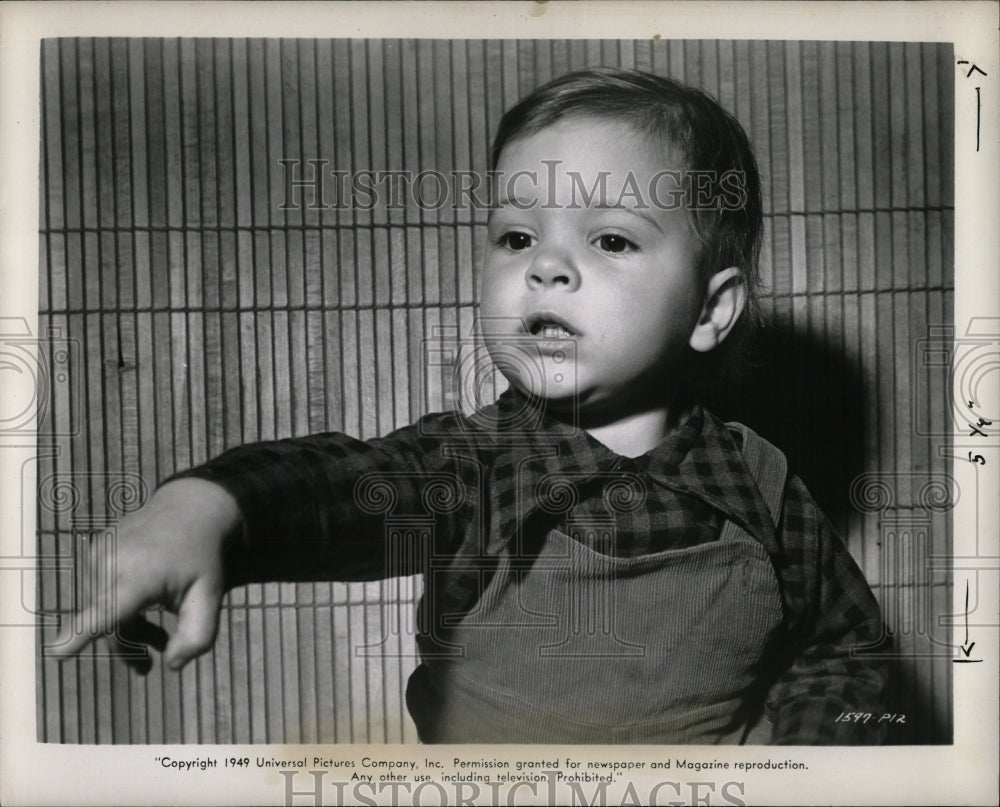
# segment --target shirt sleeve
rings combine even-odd
[[[459,517],[462,510],[474,504],[468,477],[463,481],[457,448],[468,445],[447,436],[455,418],[433,415],[381,438],[364,442],[336,432],[238,446],[207,462],[171,478],[195,477],[218,483],[235,498],[242,516],[242,527],[227,541],[225,563],[228,587],[261,581],[370,580],[419,573],[429,551],[450,552],[454,548],[442,545],[460,533],[453,529],[415,530],[412,525]],[[430,532],[440,544],[431,547],[419,537]],[[393,525],[408,524],[410,529],[393,529]]]
[[[877,744],[885,741],[886,724],[878,722],[884,707],[885,673],[883,662],[871,657],[872,650],[882,641],[883,631],[880,609],[864,576],[826,518],[797,478],[790,478],[786,492],[779,564],[789,628],[788,663],[766,698],[765,715],[773,723],[772,744],[831,745]],[[867,721],[847,719],[849,713],[871,714]]]

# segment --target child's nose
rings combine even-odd
[[[580,275],[571,256],[562,250],[550,248],[536,253],[526,272],[526,282],[531,289],[541,289],[551,287],[563,288],[569,291],[574,291],[580,286]]]

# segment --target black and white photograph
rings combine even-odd
[[[845,35],[844,18],[791,35],[673,33],[666,7],[646,27],[639,4],[621,3],[637,24],[561,32],[559,21],[607,4],[492,4],[512,25],[396,35],[405,25],[333,25],[315,8],[316,27],[231,36],[215,23],[174,32],[42,33],[36,41],[37,195],[21,189],[17,203],[38,209],[28,307],[3,309],[3,371],[34,384],[33,396],[4,399],[5,500],[20,503],[3,551],[21,614],[5,603],[4,629],[34,654],[17,660],[24,682],[22,741],[43,753],[127,754],[137,778],[174,783],[147,803],[181,802],[200,776],[241,783],[216,804],[269,775],[258,803],[446,803],[649,802],[730,804],[836,801],[834,754],[866,766],[857,786],[883,794],[888,761],[996,748],[998,361],[996,190],[981,187],[997,171],[997,54],[914,26]],[[378,14],[417,14],[413,4],[380,3]],[[996,789],[988,772],[962,802]],[[995,222],[971,245],[969,223]],[[969,711],[962,701],[973,690],[989,700]],[[107,787],[99,804],[136,792]],[[985,19],[985,4],[954,4]],[[891,803],[917,803],[905,787]]]

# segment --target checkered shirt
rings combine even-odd
[[[429,415],[382,438],[363,442],[335,432],[238,447],[184,474],[218,482],[237,499],[243,516],[243,529],[227,544],[228,585],[277,580],[369,580],[430,571],[452,564],[464,570],[420,607],[439,613],[462,613],[479,594],[481,570],[488,568],[504,545],[527,564],[550,527],[557,527],[606,555],[633,556],[716,541],[725,520],[733,520],[767,548],[779,583],[784,610],[782,651],[761,666],[761,685],[775,744],[870,744],[884,740],[880,727],[836,718],[851,712],[881,714],[884,683],[882,666],[858,649],[876,646],[882,634],[879,608],[863,575],[799,479],[788,476],[780,522],[776,528],[741,452],[737,436],[707,411],[694,406],[660,446],[637,458],[620,457],[581,429],[550,416],[544,403],[508,390],[496,403],[468,416],[452,413]]]

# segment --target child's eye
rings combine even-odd
[[[527,233],[515,231],[511,231],[501,235],[497,241],[498,245],[509,249],[513,251],[521,251],[527,249],[533,245],[533,237]]]
[[[637,245],[621,235],[613,234],[607,234],[599,237],[598,242],[600,249],[610,253],[621,253],[638,249]]]

